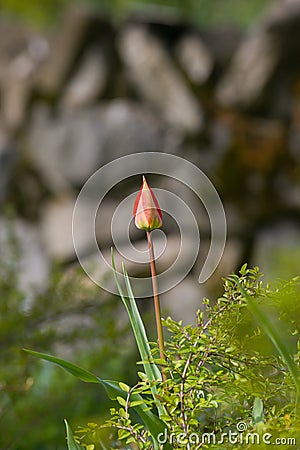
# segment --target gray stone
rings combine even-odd
[[[179,61],[181,66],[188,76],[191,81],[196,84],[200,85],[207,81],[212,71],[213,67],[213,60],[211,55],[208,49],[204,43],[198,35],[188,34],[183,37],[179,42],[177,46],[177,53]]]
[[[55,192],[68,188],[74,184],[78,185],[82,184],[103,164],[124,155],[143,151],[158,151],[175,152],[181,142],[176,133],[166,127],[149,111],[143,105],[122,100],[116,100],[106,104],[90,108],[81,109],[77,111],[61,111],[55,116],[51,116],[51,112],[47,107],[39,105],[35,109],[30,123],[28,135],[28,151],[34,165],[41,173],[48,187]]]
[[[288,66],[287,61],[296,59],[300,48],[299,44],[300,32],[300,2],[297,0],[287,0],[276,3],[250,30],[241,43],[234,55],[227,71],[217,87],[216,97],[221,104],[226,106],[248,108],[260,102],[266,91],[270,86],[269,84],[277,72],[285,72]],[[286,110],[286,104],[275,107],[280,111],[281,109]],[[288,108],[290,107],[291,101],[288,101]],[[274,89],[277,96],[277,88]],[[286,103],[285,98],[282,102]]]
[[[72,236],[72,223],[73,211],[77,197],[73,193],[68,193],[47,202],[42,211],[40,224],[42,241],[49,257],[59,261],[67,261],[75,258],[75,253]],[[86,217],[89,206],[88,204],[84,204],[81,209],[79,214],[81,231],[80,234],[80,243],[77,239],[76,243],[80,251],[88,251],[91,242],[92,236],[89,235],[89,229],[86,222]]]
[[[128,75],[141,96],[159,112],[167,122],[181,131],[194,133],[200,131],[203,123],[202,111],[199,103],[197,99],[188,88],[183,78],[179,72],[165,49],[157,38],[148,32],[146,28],[141,26],[130,26],[121,32],[118,41],[121,56],[127,68]]]
[[[71,79],[66,85],[61,102],[64,107],[75,108],[87,106],[95,103],[105,88],[107,82],[108,70],[106,59],[100,46],[93,45],[86,50],[78,68]]]
[[[36,72],[40,64],[46,58],[48,47],[46,39],[38,35],[28,35],[22,46],[17,54],[12,53],[5,61],[5,53],[3,56],[4,60],[1,64],[1,49],[0,52],[0,77],[1,99],[1,114],[6,127],[12,132],[18,131],[24,124],[28,114],[29,103],[34,85]],[[1,34],[1,25],[0,27],[0,36]]]
[[[102,150],[104,157],[104,162],[108,162],[114,159],[131,153],[142,152],[157,151],[174,153],[178,152],[181,142],[181,138],[179,134],[164,123],[150,110],[145,105],[124,100],[114,100],[109,103],[105,109],[103,121],[103,131],[104,137]]]
[[[100,108],[96,108],[74,112],[65,112],[52,117],[50,111],[47,107],[39,105],[34,109],[32,118],[30,123],[28,137],[28,150],[34,166],[39,170],[49,188],[55,192],[69,188],[72,183],[78,184],[82,183],[100,166],[102,159],[101,147],[103,139],[103,131],[101,125],[101,119],[104,111]]]
[[[161,192],[159,196],[159,202],[161,207],[165,206],[165,212],[171,212],[174,220],[171,224],[167,217],[165,217],[164,226],[167,225],[168,230],[176,231],[179,228],[183,232],[188,232],[188,228],[194,225],[191,221],[191,217],[186,215],[185,210],[183,213],[183,206],[180,201],[184,202],[190,210],[192,215],[195,220],[195,225],[197,224],[201,238],[206,237],[210,234],[210,225],[206,210],[200,198],[192,191],[190,187],[177,180],[170,177],[164,177],[161,181],[159,187],[167,192]],[[179,198],[179,202],[175,197],[170,197],[168,193],[173,193]],[[194,162],[188,155],[187,158],[189,161]]]
[[[52,259],[62,261],[68,261],[76,258],[72,233],[72,226],[73,212],[77,197],[75,194],[70,192],[61,195],[45,203],[41,213],[41,224],[40,222],[42,240],[45,248],[48,254]],[[95,223],[95,233],[99,244],[101,248],[109,248],[114,242],[123,245],[127,238],[126,232],[132,217],[132,210],[128,219],[128,212],[121,208],[118,213],[118,220],[112,223],[113,216],[119,203],[119,202],[111,200],[104,200],[99,207]],[[90,225],[88,221],[89,214],[94,203],[87,201],[81,204],[80,209],[77,209],[77,217],[76,248],[80,255],[87,254],[93,249],[94,237],[91,232]],[[137,237],[137,229],[131,232],[131,237]]]
[[[239,47],[233,58],[228,70],[220,81],[216,91],[217,100],[224,106],[232,106],[247,107],[258,101],[271,77],[273,74],[280,57],[278,43],[263,29],[255,28],[242,43]]]
[[[25,50],[30,38],[33,34],[22,23],[12,20],[8,19],[8,17],[1,16],[0,19],[0,81],[2,77],[2,75],[6,70],[7,64]]]
[[[102,35],[106,34],[105,38],[106,40],[110,29],[107,23],[102,20],[102,17],[92,9],[83,6],[71,8],[67,11],[64,20],[56,34],[50,42],[50,55],[41,67],[37,79],[37,85],[38,89],[47,95],[54,96],[60,93],[63,86],[67,80],[81,55],[82,50],[94,33],[98,39]]]
[[[27,53],[25,53],[19,55],[7,65],[7,69],[2,78],[1,89],[2,93],[1,98],[1,112],[6,128],[14,132],[19,130],[24,124],[28,111],[29,100],[31,96],[33,81],[33,76],[35,67],[34,63]]]

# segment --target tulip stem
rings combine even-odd
[[[154,255],[152,239],[150,231],[146,231],[149,251],[150,259],[151,276],[152,280],[153,294],[155,313],[156,325],[157,329],[158,343],[160,357],[163,361],[165,359],[164,352],[164,342],[162,325],[161,318],[160,303],[158,293],[158,289],[156,271]],[[163,366],[162,368],[162,378],[164,382],[166,379],[166,374]]]

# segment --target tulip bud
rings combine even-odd
[[[134,216],[135,224],[137,228],[147,231],[151,231],[162,226],[162,214],[157,200],[152,190],[148,185],[146,180],[143,175],[143,183],[141,187],[138,195],[135,201],[134,206],[133,212]]]

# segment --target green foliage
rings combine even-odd
[[[207,27],[217,25],[215,24],[234,23],[242,27],[246,27],[268,6],[275,2],[272,0],[253,0],[249,1],[231,0],[226,1],[222,0],[137,0],[133,2],[126,0],[115,0],[110,3],[109,10],[114,14],[123,15],[131,11],[136,11],[140,10],[145,12],[153,10],[160,11],[163,16],[166,13],[172,13],[178,17],[191,23],[197,26]],[[97,5],[103,5],[103,0],[91,0]]]
[[[57,352],[72,359],[77,358],[89,370],[100,370],[104,377],[110,376],[123,379],[130,384],[134,379],[134,364],[136,354],[128,336],[128,325],[126,321],[116,323],[116,310],[119,310],[119,299],[108,296],[100,295],[99,290],[96,286],[87,285],[85,275],[78,271],[66,275],[60,267],[54,267],[48,284],[42,293],[34,290],[30,293],[24,293],[18,286],[18,263],[20,252],[19,246],[12,231],[9,231],[10,237],[9,254],[1,247],[0,274],[0,406],[0,426],[1,430],[0,443],[1,450],[49,450],[55,448],[61,450],[65,448],[62,421],[71,414],[75,424],[93,420],[96,415],[104,420],[111,405],[103,391],[94,391],[93,386],[85,385],[74,395],[76,389],[76,380],[68,376],[62,377],[60,373],[52,367],[26,355],[20,348],[25,347],[48,352]],[[124,339],[129,345],[124,347]],[[128,370],[131,365],[133,370]]]
[[[294,371],[299,371],[300,354],[298,321],[300,305],[300,280],[296,278],[273,289],[263,286],[258,268],[249,269],[244,265],[239,276],[232,276],[224,280],[224,295],[214,303],[204,298],[205,310],[198,312],[197,326],[185,326],[169,318],[163,322],[170,334],[165,347],[165,361],[159,360],[159,351],[156,343],[152,343],[152,357],[158,366],[164,363],[168,380],[149,380],[147,373],[139,373],[140,379],[133,388],[120,384],[126,395],[116,398],[119,407],[112,408],[110,419],[99,425],[93,423],[79,429],[75,434],[81,445],[96,449],[103,448],[96,436],[101,429],[109,426],[118,430],[118,441],[110,442],[110,448],[118,448],[119,440],[128,448],[152,449],[151,431],[135,417],[130,407],[134,405],[136,393],[143,399],[145,406],[155,413],[156,403],[151,394],[151,386],[155,383],[158,400],[165,412],[159,417],[165,424],[165,431],[155,437],[165,450],[171,443],[171,448],[200,449],[204,448],[219,449],[223,448],[230,449],[236,448],[236,442],[227,441],[230,432],[236,432],[242,424],[244,428],[244,441],[239,443],[241,449],[264,448],[263,442],[256,446],[257,441],[266,433],[270,433],[272,443],[279,438],[299,439],[300,425],[296,410],[297,402],[297,382]],[[269,313],[270,309],[285,333],[274,332],[272,320],[260,317]],[[293,303],[293,316],[289,321],[284,299]],[[225,442],[221,443],[222,433],[226,433]],[[250,433],[250,440],[246,441],[246,432]]]
[[[130,390],[124,383],[120,383],[110,380],[104,380],[90,372],[65,360],[47,354],[24,349],[27,353],[57,365],[65,370],[83,382],[101,384],[104,388],[108,396],[112,400],[117,400],[121,405],[126,406],[128,399],[128,393]],[[127,406],[133,408],[148,429],[152,436],[155,436],[163,431],[163,422],[150,411],[145,405],[144,400],[136,391],[132,396]],[[70,429],[67,426],[67,431]]]
[[[39,0],[30,0],[26,1],[14,0],[1,0],[1,10],[7,14],[13,15],[31,24],[42,26],[48,26],[58,19],[58,18],[62,12],[67,6],[71,4],[71,0],[43,0],[42,2]]]
[[[221,23],[234,23],[243,27],[247,26],[268,6],[275,2],[272,0],[253,0],[245,2],[238,0],[213,0],[186,0],[182,1],[178,0],[87,0],[76,2],[79,4],[95,5],[109,14],[113,17],[121,18],[132,12],[141,11],[145,13],[155,10],[163,16],[167,12],[174,13],[177,17],[199,26],[212,26]],[[2,0],[1,5],[3,11],[16,15],[32,23],[44,26],[56,22],[64,9],[71,4],[75,4],[69,0],[45,0],[42,2],[38,0],[28,0],[24,3],[19,0]]]

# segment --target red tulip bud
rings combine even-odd
[[[134,214],[135,225],[140,229],[147,231],[151,231],[162,226],[162,214],[157,200],[152,190],[148,185],[146,180],[143,175],[143,183],[134,204],[133,214]]]

